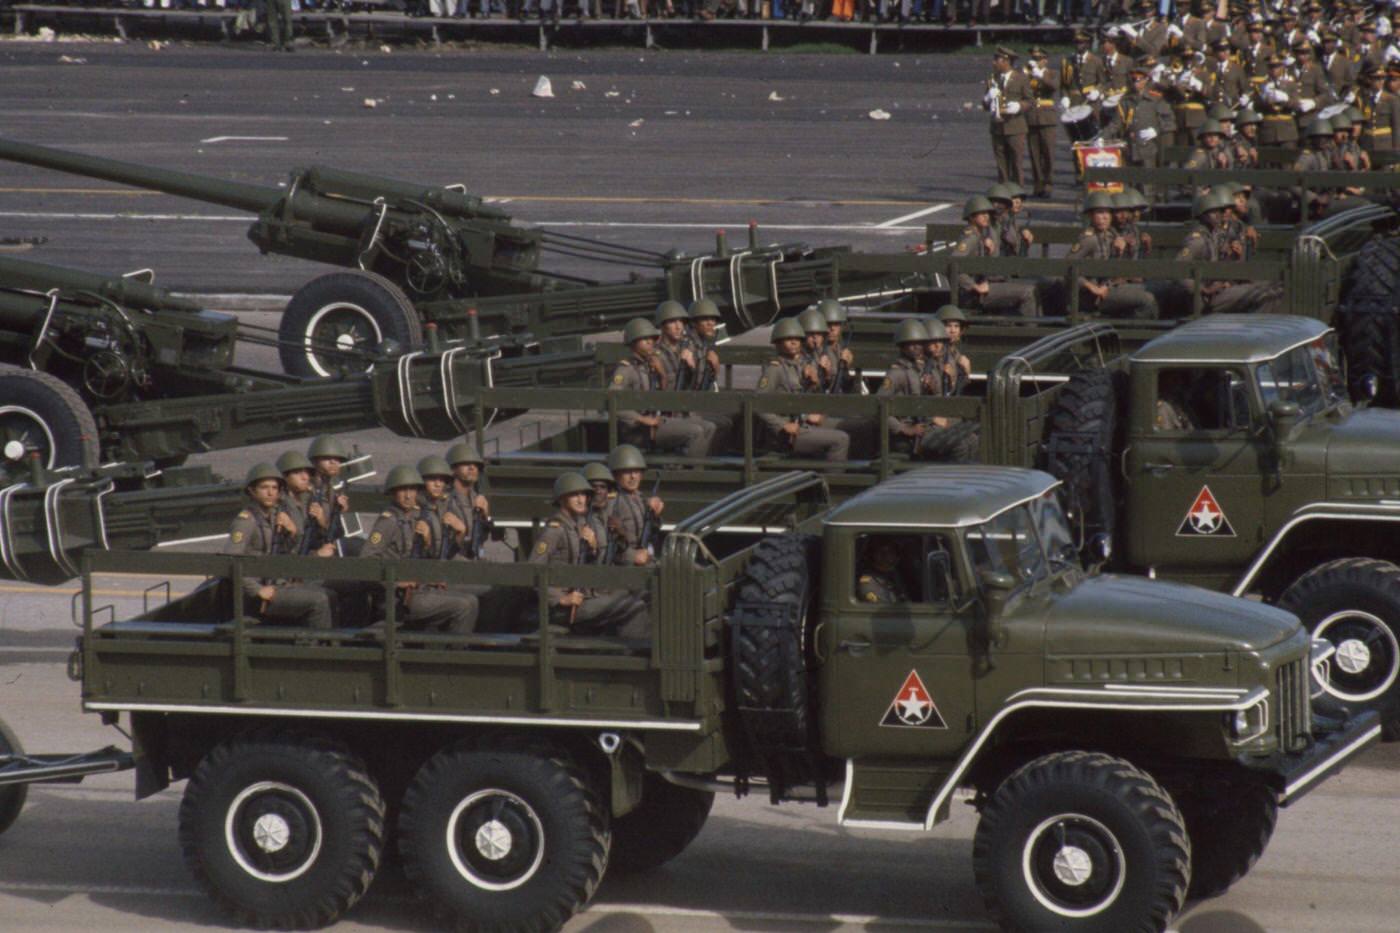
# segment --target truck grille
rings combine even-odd
[[[1279,748],[1286,751],[1297,751],[1306,747],[1311,737],[1309,686],[1306,659],[1299,659],[1277,668],[1275,697]]]

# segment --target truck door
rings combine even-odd
[[[954,539],[944,534],[896,534],[874,532],[855,535],[855,570],[826,580],[821,620],[830,634],[821,641],[826,658],[820,676],[821,712],[825,749],[839,757],[942,755],[961,749],[974,722],[972,655],[968,644],[972,617],[955,614],[953,607],[963,602],[956,574]]]
[[[1134,373],[1132,405],[1123,465],[1127,487],[1125,521],[1127,557],[1132,567],[1166,569],[1177,567],[1204,574],[1225,573],[1247,561],[1258,547],[1263,525],[1263,464],[1267,456],[1264,439],[1253,427],[1250,386],[1242,366],[1167,366]]]

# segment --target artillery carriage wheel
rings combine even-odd
[[[21,783],[0,786],[0,833],[5,832],[15,821],[21,813],[27,798],[28,784]],[[0,720],[0,756],[15,755],[23,755],[23,749],[18,739],[4,722]]]
[[[614,871],[641,873],[658,867],[681,854],[700,833],[713,806],[715,796],[713,792],[676,785],[654,773],[647,773],[644,779],[641,803],[632,811],[613,821],[610,866]]]
[[[368,368],[365,355],[374,353],[380,345],[390,340],[405,351],[418,347],[424,341],[419,315],[404,292],[389,279],[372,272],[352,270],[325,274],[305,284],[291,297],[279,324],[279,355],[285,372],[302,377],[330,377],[339,372]]]
[[[99,455],[98,430],[93,415],[76,391],[59,379],[47,373],[0,365],[0,465],[14,468],[23,464],[36,451],[46,469],[79,465],[86,461],[96,463]]]
[[[307,733],[259,732],[220,743],[205,756],[189,780],[179,811],[179,835],[184,857],[195,879],[223,911],[242,923],[260,928],[311,928],[331,924],[365,894],[379,867],[384,841],[384,803],[364,764],[340,743]]]

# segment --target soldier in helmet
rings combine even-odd
[[[1291,167],[1297,172],[1310,172],[1329,171],[1333,131],[1329,119],[1315,118],[1306,125],[1304,133],[1306,142]],[[1293,189],[1293,196],[1304,218],[1315,219],[1323,216],[1336,195],[1332,190],[1304,189],[1300,186]]]
[[[343,491],[344,482],[338,480],[344,464],[350,457],[338,438],[330,435],[320,435],[314,439],[308,449],[307,456],[315,468],[311,480],[311,501],[307,508],[308,515],[321,527],[320,540],[335,543],[342,536],[343,530],[340,518],[349,512],[349,498]]]
[[[826,346],[834,361],[837,379],[835,391],[839,393],[850,393],[859,381],[855,366],[854,355],[849,346],[849,336],[846,332],[848,317],[845,307],[837,299],[825,298],[818,302],[816,308],[823,316],[827,323]]]
[[[823,394],[831,392],[836,373],[836,361],[827,350],[826,344],[827,326],[825,317],[813,306],[802,312],[797,319],[804,334],[801,356],[804,390]]]
[[[1009,186],[1004,183],[998,183],[989,189],[986,196],[993,206],[993,213],[991,227],[996,236],[999,255],[1008,256],[1023,256],[1029,244],[1022,241],[1019,235],[1012,212],[1012,198]]]
[[[686,345],[696,360],[703,361],[699,368],[693,371],[691,380],[684,388],[707,391],[715,387],[718,383],[721,370],[721,364],[716,350],[718,330],[721,314],[715,302],[708,298],[700,298],[692,303],[689,310],[690,332],[686,339]]]
[[[1139,285],[1081,275],[1079,280],[1081,309],[1106,317],[1123,317],[1139,319],[1155,319],[1158,315],[1157,301],[1150,292]],[[1075,259],[1112,259],[1121,254],[1127,244],[1116,235],[1112,227],[1114,205],[1111,194],[1099,191],[1091,193],[1085,200],[1082,212],[1090,222],[1069,250],[1069,257]]]
[[[460,533],[462,545],[458,555],[468,559],[480,559],[482,549],[489,538],[492,528],[489,498],[479,493],[486,462],[475,445],[460,441],[448,450],[446,460],[452,471],[452,479],[448,496],[450,504],[449,509],[465,526]]]
[[[896,538],[888,536],[871,537],[864,551],[863,558],[857,578],[857,599],[866,603],[889,604],[906,603],[910,601],[908,590],[899,574],[900,551]]]
[[[442,556],[444,530],[433,511],[420,506],[418,495],[425,482],[418,470],[410,466],[397,466],[389,472],[385,486],[390,504],[379,516],[361,553],[361,557],[393,560],[435,558]],[[479,611],[476,595],[455,591],[438,584],[421,584],[410,581],[399,581],[396,590],[397,616],[404,628],[464,634],[474,631]]]
[[[946,332],[941,322],[934,320],[926,324],[915,319],[907,319],[899,325],[894,339],[901,355],[887,367],[886,375],[877,394],[884,397],[943,396],[945,373],[941,360],[928,361],[925,354],[925,345],[935,338],[946,340]],[[916,458],[955,462],[971,462],[976,458],[977,437],[975,429],[970,430],[958,419],[941,417],[889,416],[887,424],[893,449],[910,453]],[[925,368],[931,362],[932,370]]]
[[[654,322],[661,333],[656,342],[652,359],[661,365],[660,379],[656,387],[665,391],[678,391],[692,384],[698,364],[696,356],[687,344],[689,316],[683,305],[673,299],[662,302],[656,309]]]
[[[615,498],[611,501],[609,515],[609,531],[619,537],[613,558],[614,563],[642,566],[652,562],[659,544],[660,518],[665,503],[657,496],[643,497],[640,491],[643,474],[647,467],[643,453],[634,446],[624,444],[617,447],[610,453],[607,465],[615,481],[617,490]]]
[[[1122,246],[1118,253],[1120,258],[1135,259],[1146,258],[1150,255],[1151,245],[1150,235],[1140,232],[1138,225],[1139,200],[1145,205],[1145,200],[1136,189],[1128,188],[1122,192],[1112,195],[1113,211],[1112,229],[1115,237],[1114,242],[1116,250],[1120,241]]]
[[[581,474],[589,483],[593,490],[588,517],[588,521],[598,539],[600,552],[599,563],[607,564],[616,563],[615,557],[618,547],[616,537],[609,528],[612,505],[617,496],[617,485],[612,472],[604,462],[590,461],[584,465]]]
[[[548,521],[531,553],[529,562],[539,564],[585,564],[598,562],[604,546],[589,521],[589,503],[594,490],[580,473],[568,472],[557,478],[553,491],[553,502],[559,509]],[[601,634],[641,639],[650,636],[650,623],[645,601],[640,595],[626,592],[609,592],[551,586],[548,593],[553,623],[566,624],[573,633],[586,635]]]
[[[671,452],[678,451],[689,457],[699,458],[708,455],[715,432],[714,423],[683,415],[669,415],[656,411],[627,410],[618,412],[619,433],[625,441],[643,448]],[[666,374],[665,366],[656,359],[655,343],[661,332],[643,317],[628,322],[623,333],[624,342],[631,348],[632,354],[616,366],[609,388],[616,391],[649,391],[663,387]]]
[[[1193,213],[1200,225],[1189,233],[1176,257],[1181,261],[1216,262],[1239,258],[1231,254],[1222,234],[1226,212],[1233,206],[1233,198],[1224,191],[1218,190],[1199,196],[1193,205]],[[1282,297],[1282,286],[1275,283],[1236,283],[1225,280],[1211,280],[1201,282],[1202,310],[1215,313],[1269,312],[1275,310]],[[1187,303],[1195,285],[1193,278],[1178,281],[1176,292]]]
[[[1235,167],[1229,147],[1224,145],[1226,135],[1219,121],[1208,117],[1196,130],[1197,146],[1181,167],[1188,169],[1229,169]]]
[[[438,524],[440,533],[435,543],[437,547],[434,553],[426,556],[447,560],[459,556],[462,552],[466,524],[454,509],[449,492],[453,479],[453,470],[444,457],[429,454],[418,462],[417,469],[424,482],[419,503],[423,511],[432,513]]]
[[[947,339],[944,345],[944,364],[949,367],[951,374],[951,385],[949,394],[961,396],[970,381],[972,369],[970,359],[961,352],[961,340],[970,322],[968,316],[958,306],[949,304],[939,308],[934,319],[943,324]],[[930,349],[926,346],[926,356]]]
[[[1009,313],[1028,317],[1039,315],[1035,284],[999,280],[981,273],[959,273],[958,278],[958,305],[988,313]],[[963,217],[969,224],[952,250],[955,258],[978,258],[1001,255],[997,233],[992,227],[993,204],[985,196],[974,196],[965,203]]]
[[[1333,115],[1329,120],[1333,129],[1333,141],[1329,157],[1329,168],[1334,171],[1370,171],[1370,159],[1354,141],[1353,124],[1346,112]],[[1363,193],[1363,189],[1355,186],[1348,186],[1346,193],[1353,196]]]
[[[288,516],[296,527],[288,552],[301,555],[312,554],[323,557],[334,556],[336,552],[335,544],[324,540],[323,530],[311,510],[324,511],[313,499],[312,484],[313,464],[300,452],[290,451],[279,456],[276,466],[283,477],[285,490],[280,505],[282,512]]]
[[[1237,113],[1236,124],[1236,133],[1229,143],[1234,163],[1241,168],[1257,168],[1259,163],[1258,142],[1258,130],[1263,118],[1251,109],[1247,108]]]
[[[288,544],[299,532],[292,517],[277,507],[286,487],[281,472],[271,463],[259,463],[250,469],[245,479],[244,491],[251,502],[233,520],[224,554],[244,556],[263,556],[289,552]],[[243,576],[244,611],[266,622],[303,626],[316,629],[332,628],[332,595],[321,586]]]
[[[848,458],[851,440],[847,432],[823,426],[823,416],[819,414],[789,415],[765,412],[758,414],[770,442],[778,450],[790,450],[795,456],[820,458],[830,461],[844,461]],[[771,340],[778,355],[764,367],[756,388],[758,392],[802,394],[806,389],[800,353],[805,336],[802,326],[794,318],[783,318],[773,327]]]

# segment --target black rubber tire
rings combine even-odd
[[[1369,376],[1374,378],[1377,392],[1372,404],[1392,408],[1400,405],[1400,308],[1397,304],[1396,291],[1400,284],[1400,238],[1387,237],[1367,241],[1356,258],[1347,289],[1339,304],[1336,317],[1342,350],[1347,366],[1348,391],[1355,402],[1371,398],[1364,385]]]
[[[700,833],[713,806],[714,792],[679,786],[654,773],[647,773],[644,778],[642,800],[636,808],[612,822],[612,845],[608,867],[612,872],[641,873],[659,867],[682,853]]]
[[[50,449],[46,464],[50,468],[81,465],[85,459],[96,465],[99,455],[98,431],[93,415],[81,397],[72,387],[50,374],[0,364],[0,466],[14,469],[23,464],[10,461],[4,454],[5,443],[12,440]],[[32,425],[24,438],[5,432],[5,425],[22,430],[25,424]],[[5,412],[6,408],[26,410]]]
[[[1332,657],[1329,682],[1338,693],[1329,692],[1328,701],[1350,712],[1371,709],[1379,711],[1387,739],[1400,738],[1400,568],[1389,562],[1367,558],[1342,558],[1317,566],[1296,580],[1281,596],[1279,606],[1298,615],[1308,629],[1339,646],[1339,654]],[[1359,635],[1364,632],[1370,635],[1361,639],[1369,651],[1369,664],[1354,673],[1347,673],[1339,656],[1350,635]],[[1383,631],[1367,618],[1358,617],[1354,622],[1334,617],[1345,609],[1368,615],[1384,625]],[[1372,697],[1368,696],[1384,686],[1384,691]]]
[[[1047,464],[1048,471],[1064,482],[1072,508],[1082,510],[1086,529],[1085,541],[1099,532],[1114,536],[1121,487],[1116,452],[1121,449],[1120,388],[1121,376],[1113,371],[1098,369],[1073,374],[1055,400],[1049,412],[1047,442],[1053,447],[1057,437],[1079,446],[1089,443],[1093,450],[1082,452],[1059,451]]]
[[[1153,778],[1124,760],[1096,752],[1063,752],[1043,756],[1018,769],[999,786],[983,811],[974,839],[973,864],[976,880],[990,913],[1005,929],[1037,931],[1054,929],[1084,933],[1159,933],[1183,906],[1190,877],[1191,849],[1181,815],[1170,797]],[[1095,872],[1077,886],[1052,887],[1045,857],[1051,851],[1034,844],[1054,828],[1065,832],[1058,845],[1075,845],[1091,857]],[[1088,912],[1083,916],[1065,916],[1062,908]],[[1122,862],[1109,856],[1115,844]],[[1100,901],[1091,899],[1106,887]],[[1034,887],[1028,875],[1041,879]]]
[[[292,296],[279,322],[279,354],[284,371],[291,375],[314,378],[334,375],[337,369],[355,370],[361,367],[347,356],[343,365],[336,366],[334,350],[313,353],[306,345],[312,329],[321,327],[322,315],[332,313],[337,306],[345,305],[346,312],[365,322],[367,315],[378,334],[369,333],[365,340],[356,342],[356,350],[372,353],[379,342],[392,339],[406,352],[420,346],[424,339],[418,313],[404,292],[390,280],[375,273],[358,270],[349,270],[322,275],[305,284]]]
[[[589,903],[607,868],[610,845],[609,812],[586,775],[567,755],[545,745],[479,747],[463,744],[438,752],[421,767],[404,796],[399,824],[399,844],[405,875],[434,909],[454,922],[458,929],[474,931],[555,931]],[[491,822],[508,834],[508,851],[494,860],[480,851],[479,833]],[[467,844],[454,846],[456,856],[449,850],[448,835]],[[474,823],[488,814],[492,820]]]
[[[383,849],[385,807],[377,786],[361,761],[338,742],[310,734],[269,731],[233,739],[215,746],[200,762],[186,788],[179,812],[179,838],[186,863],[199,884],[226,914],[243,924],[260,928],[309,929],[331,924],[365,895],[378,869]],[[320,845],[308,859],[275,866],[270,860],[254,865],[251,815],[257,812],[277,816],[289,830],[288,840],[277,854],[296,857],[313,844],[317,834],[304,832],[311,814],[320,822]],[[259,878],[240,863],[240,858],[256,871],[288,876],[282,880]],[[279,787],[254,789],[269,782]],[[237,840],[246,833],[246,848]]]
[[[1192,900],[1219,896],[1244,877],[1258,861],[1269,843],[1277,822],[1278,808],[1274,793],[1265,785],[1247,775],[1236,777],[1197,777],[1188,785],[1171,785],[1171,793],[1181,812],[1191,844],[1191,878],[1187,895]]]
[[[28,788],[28,784],[13,784],[0,787],[0,834],[10,828],[19,816],[26,802]],[[23,749],[17,737],[4,722],[0,720],[0,755],[23,755]]]

